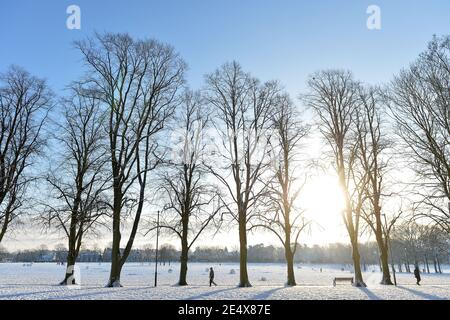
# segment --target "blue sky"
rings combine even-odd
[[[278,79],[294,97],[304,89],[306,75],[323,68],[347,68],[352,70],[359,79],[371,83],[387,82],[398,70],[413,60],[424,48],[433,35],[450,33],[450,2],[443,0],[426,1],[410,0],[371,1],[359,0],[346,1],[328,0],[309,1],[291,0],[185,0],[151,1],[57,0],[1,0],[0,5],[0,72],[11,64],[21,65],[36,75],[47,78],[52,87],[58,91],[81,74],[80,54],[72,47],[73,41],[91,35],[96,31],[128,32],[134,36],[155,38],[172,44],[189,65],[188,81],[192,87],[199,88],[202,84],[204,74],[209,73],[226,61],[237,60],[249,71],[263,80]],[[66,9],[71,3],[80,6],[82,15],[82,30],[68,30],[65,25],[67,16]],[[367,8],[371,3],[381,7],[382,27],[381,31],[371,31],[366,28]]]
[[[12,64],[21,65],[34,74],[45,78],[57,93],[62,94],[62,89],[82,74],[81,56],[73,47],[73,41],[92,35],[95,31],[126,32],[138,38],[154,38],[172,44],[189,65],[187,81],[195,89],[202,87],[204,75],[213,71],[223,63],[232,60],[238,60],[246,70],[263,80],[279,80],[293,97],[297,97],[305,88],[306,77],[312,72],[326,68],[344,68],[352,70],[357,78],[365,82],[376,84],[389,81],[394,74],[414,60],[434,35],[450,34],[450,0],[416,0],[321,0],[311,1],[289,0],[148,0],[111,1],[101,0],[0,0],[0,73]],[[367,7],[373,4],[381,7],[382,29],[378,31],[371,31],[366,28]],[[21,235],[11,242],[12,247],[31,246],[37,243],[53,243],[57,240],[44,235]],[[66,9],[71,3],[81,7],[81,30],[67,30],[66,25]],[[262,242],[261,238],[250,237],[250,243]],[[338,222],[333,221],[328,228],[335,229]],[[221,238],[216,241],[222,243],[229,240]]]

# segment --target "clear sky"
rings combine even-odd
[[[58,94],[72,80],[76,79],[82,72],[80,55],[73,47],[73,41],[91,35],[94,31],[127,32],[136,37],[145,38],[155,38],[173,45],[189,65],[188,80],[193,89],[202,87],[204,74],[211,72],[226,61],[238,60],[244,68],[263,80],[278,79],[295,98],[304,88],[307,75],[322,68],[350,68],[357,78],[368,83],[382,83],[390,80],[394,74],[414,60],[434,34],[450,34],[450,1],[446,0],[348,0],[344,1],[330,0],[303,1],[297,0],[140,0],[118,1],[94,0],[0,0],[0,72],[5,70],[10,64],[20,65],[36,75],[45,78]],[[67,30],[66,25],[66,8],[73,3],[81,8],[81,30]],[[369,30],[365,24],[368,16],[366,12],[368,5],[378,5],[381,10],[381,30]]]
[[[71,47],[74,40],[90,35],[95,31],[127,32],[137,37],[152,37],[172,44],[184,58],[190,67],[188,78],[193,87],[201,86],[204,74],[210,72],[226,61],[236,59],[248,70],[263,79],[279,79],[293,95],[297,95],[304,85],[306,75],[318,69],[330,67],[350,68],[360,80],[376,83],[388,80],[392,74],[415,58],[419,52],[423,50],[433,34],[444,34],[450,32],[450,2],[446,0],[386,0],[349,0],[345,1],[329,0],[308,1],[292,0],[138,0],[121,1],[88,0],[1,0],[0,5],[0,70],[11,64],[21,65],[36,74],[47,78],[55,89],[62,88],[80,74],[80,54]],[[382,30],[368,30],[366,26],[367,8],[371,3],[381,7]],[[67,30],[66,25],[66,9],[71,3],[81,7],[81,30]]]

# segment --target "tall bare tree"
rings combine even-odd
[[[136,40],[125,34],[104,34],[88,40],[75,43],[83,55],[88,71],[85,82],[98,92],[108,113],[106,129],[109,140],[109,152],[113,190],[113,202],[111,206],[113,219],[112,263],[108,287],[121,286],[120,281],[121,270],[129,255],[138,229],[145,200],[145,193],[150,171],[154,170],[161,162],[157,137],[174,111],[177,101],[177,94],[184,81],[185,64],[172,47],[154,40]],[[121,250],[121,227],[127,217],[131,220],[131,231],[125,246]]]
[[[435,37],[430,43],[427,50],[408,69],[404,70],[395,78],[391,84],[390,100],[392,113],[396,121],[397,132],[405,146],[404,151],[408,153],[411,160],[410,167],[414,169],[419,179],[414,189],[420,197],[421,210],[417,210],[418,217],[430,218],[443,229],[450,233],[450,94],[450,36],[440,38]]]
[[[51,187],[52,201],[48,201],[45,205],[45,213],[41,216],[46,227],[63,232],[68,242],[67,267],[65,277],[61,284],[75,284],[74,268],[85,235],[96,232],[97,227],[104,225],[104,219],[109,209],[106,204],[108,200],[105,192],[110,182],[105,167],[107,163],[105,136],[103,128],[105,123],[105,115],[101,113],[99,102],[96,98],[84,93],[82,88],[74,86],[71,98],[63,100],[63,120],[57,124],[58,128],[54,138],[59,148],[60,157],[52,154],[53,162],[57,163],[56,167],[51,168],[51,172],[47,177],[47,181]]]
[[[389,268],[388,257],[388,247],[387,230],[385,230],[385,222],[382,215],[382,202],[386,192],[386,175],[389,158],[387,152],[390,145],[382,126],[382,116],[383,112],[381,103],[381,99],[377,92],[377,88],[369,87],[365,88],[361,87],[360,92],[361,103],[355,114],[356,128],[356,135],[359,146],[357,154],[361,167],[367,177],[367,183],[365,186],[365,204],[362,209],[362,216],[367,224],[373,232],[379,249],[381,266],[383,274],[381,284],[392,285]]]
[[[279,95],[271,121],[273,128],[270,144],[270,149],[273,159],[271,170],[272,179],[269,184],[267,193],[268,207],[257,217],[260,222],[252,224],[252,228],[264,228],[274,233],[281,242],[284,248],[287,267],[287,285],[292,286],[296,285],[294,269],[294,258],[298,245],[299,236],[309,223],[305,218],[303,212],[296,203],[302,188],[306,181],[306,176],[301,180],[298,173],[302,171],[299,158],[300,152],[300,145],[310,129],[301,123],[300,117],[288,95]]]
[[[240,247],[240,287],[247,287],[251,286],[248,276],[247,267],[247,239],[248,223],[256,213],[255,208],[266,190],[267,182],[260,183],[262,175],[266,172],[269,166],[269,161],[266,155],[268,138],[266,134],[270,127],[270,120],[275,97],[279,91],[277,83],[269,82],[263,84],[243,71],[240,65],[236,61],[224,65],[213,73],[207,76],[207,86],[206,95],[207,101],[213,108],[218,136],[218,163],[208,166],[213,175],[223,184],[231,200],[227,205],[227,211],[238,224]]]
[[[187,276],[189,251],[195,242],[211,223],[221,208],[219,196],[216,189],[208,180],[208,171],[202,163],[208,158],[206,141],[204,135],[207,130],[210,121],[208,112],[199,92],[186,91],[183,97],[182,107],[175,118],[175,126],[171,149],[171,157],[163,169],[162,178],[162,194],[166,202],[162,216],[162,222],[156,227],[165,228],[177,236],[181,242],[181,247],[179,285],[187,285]]]
[[[359,89],[361,85],[353,79],[351,72],[338,70],[325,70],[313,74],[308,80],[309,93],[301,97],[315,112],[319,120],[319,129],[332,151],[330,159],[333,163],[344,195],[345,207],[342,214],[352,247],[352,254],[355,276],[355,286],[365,286],[362,275],[360,264],[360,255],[358,245],[360,226],[361,211],[364,200],[364,188],[367,182],[367,178],[363,171],[357,169],[357,162],[358,142],[354,135],[356,110],[360,107]]]
[[[41,153],[45,144],[45,140],[43,136],[43,127],[47,120],[47,116],[52,104],[52,94],[44,80],[38,79],[19,67],[13,66],[0,76],[0,243],[4,237],[6,233],[26,210],[25,204],[28,200],[27,189],[32,181],[36,178],[30,170],[36,159]]]

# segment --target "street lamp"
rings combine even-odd
[[[156,242],[155,259],[155,266],[154,283],[155,288],[157,285],[157,277],[158,259],[158,254],[159,236],[159,220],[160,212],[158,209],[157,214],[157,233]]]

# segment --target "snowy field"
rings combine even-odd
[[[380,275],[377,267],[369,267],[364,277],[368,287],[363,289],[353,287],[349,284],[343,284],[333,287],[331,282],[334,277],[351,277],[350,266],[332,265],[296,265],[295,270],[298,287],[284,287],[286,270],[284,264],[249,264],[249,275],[253,288],[237,288],[239,277],[239,265],[234,263],[213,264],[201,263],[190,263],[188,273],[188,287],[177,287],[179,264],[164,265],[158,266],[158,287],[154,288],[154,263],[129,263],[124,266],[121,281],[124,288],[103,288],[109,276],[110,263],[79,263],[75,277],[81,281],[81,286],[66,287],[57,285],[64,275],[65,267],[52,263],[35,263],[31,265],[19,263],[0,263],[0,300],[7,299],[134,299],[142,300],[153,299],[237,299],[254,299],[259,300],[292,299],[296,300],[311,299],[367,299],[374,300],[429,299],[433,300],[450,299],[450,267],[446,267],[444,274],[422,274],[422,286],[417,286],[413,275],[406,273],[397,274],[398,287],[379,285]],[[208,284],[208,267],[214,267],[218,286],[210,288]]]

